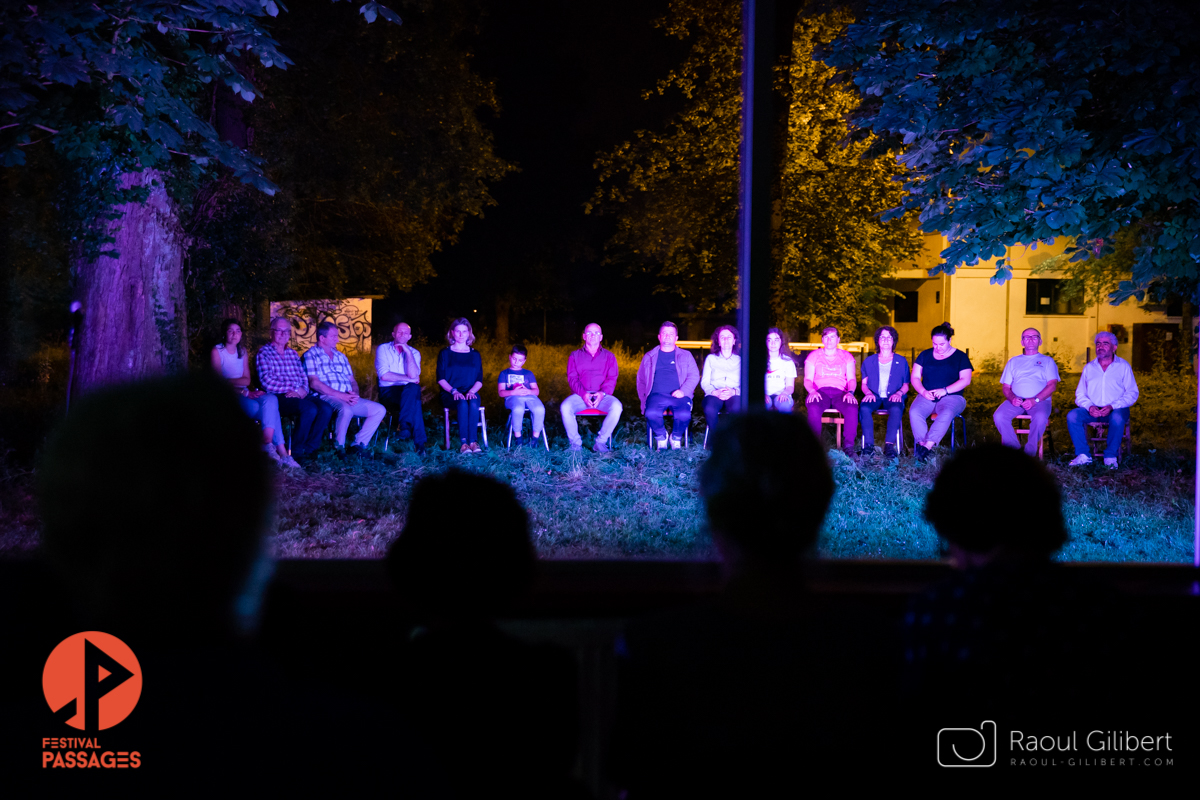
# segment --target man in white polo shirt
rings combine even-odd
[[[1027,454],[1036,457],[1043,434],[1047,426],[1052,409],[1051,397],[1060,381],[1057,365],[1051,357],[1040,353],[1041,338],[1038,329],[1028,328],[1022,332],[1023,354],[1008,360],[1000,380],[1005,400],[994,412],[993,418],[1004,445],[1016,448],[1021,446],[1013,426],[1014,418],[1023,414],[1030,417],[1030,430],[1024,449]]]
[[[1117,344],[1116,335],[1103,330],[1095,335],[1096,359],[1085,365],[1076,393],[1077,408],[1067,414],[1068,428],[1077,455],[1070,466],[1081,466],[1091,463],[1090,450],[1085,430],[1089,422],[1108,423],[1107,441],[1104,456],[1105,467],[1116,469],[1121,440],[1129,418],[1130,408],[1138,399],[1139,391],[1129,362],[1115,355]]]

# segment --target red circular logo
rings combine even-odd
[[[107,633],[88,631],[70,636],[57,645],[48,658],[43,671],[43,691],[48,704],[55,717],[69,726],[87,732],[95,732],[113,727],[125,719],[132,711],[139,700],[142,687],[142,677],[140,665],[132,650],[121,640]]]

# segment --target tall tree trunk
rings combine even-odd
[[[510,329],[509,324],[510,320],[511,300],[508,295],[497,295],[495,302],[496,317],[495,324],[495,337],[496,341],[505,344],[509,344]]]
[[[94,261],[77,261],[78,295],[83,305],[83,328],[78,348],[72,393],[82,394],[104,385],[187,369],[185,292],[182,272],[184,237],[174,206],[157,171],[151,170],[121,175],[121,188],[149,186],[149,195],[145,202],[124,204],[114,208],[118,218],[104,224],[115,241],[116,258],[102,256]]]

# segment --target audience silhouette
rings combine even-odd
[[[422,765],[420,749],[402,722],[384,718],[377,708],[347,700],[333,687],[318,689],[288,680],[252,641],[261,599],[272,569],[265,542],[272,501],[271,477],[255,424],[242,413],[232,391],[210,374],[152,380],[103,390],[82,399],[48,445],[38,471],[46,571],[23,599],[39,630],[14,652],[24,691],[15,718],[5,718],[5,733],[32,766],[41,768],[40,739],[89,735],[55,719],[39,694],[36,672],[57,642],[80,631],[101,631],[118,638],[132,650],[142,677],[141,696],[128,718],[96,737],[103,750],[140,752],[140,767],[127,773],[96,775],[97,770],[44,770],[36,777],[47,785],[65,782],[89,787],[106,780],[136,794],[177,794],[179,789],[236,791],[332,788],[374,790],[394,786],[413,796],[445,796]],[[173,446],[165,448],[146,432],[166,408],[181,420]],[[364,758],[362,742],[385,738],[398,748],[386,770],[377,758]],[[29,607],[43,596],[67,599],[47,613]]]
[[[483,475],[454,470],[422,479],[414,488],[405,526],[388,555],[387,567],[406,615],[417,624],[402,651],[392,683],[399,708],[434,749],[440,766],[460,798],[511,796],[564,798],[587,795],[571,777],[577,754],[579,734],[576,665],[570,652],[557,646],[527,644],[500,631],[495,622],[532,587],[536,563],[529,535],[527,514],[510,487]],[[464,502],[479,510],[469,524],[455,525],[452,520],[461,519]]]

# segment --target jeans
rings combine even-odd
[[[383,405],[360,397],[353,405],[321,394],[321,400],[330,405],[336,414],[335,429],[335,444],[340,448],[345,446],[349,424],[352,417],[366,417],[354,440],[354,445],[365,447],[369,442],[386,414],[386,409]]]
[[[280,414],[297,415],[299,420],[294,432],[292,454],[299,457],[311,454],[319,449],[326,429],[333,414],[333,407],[312,396],[297,398],[276,394]]]
[[[787,394],[782,393],[766,397],[765,409],[769,410],[776,410],[784,412],[792,412],[794,405],[794,396]]]
[[[864,448],[874,448],[874,415],[877,410],[885,410],[887,414],[887,426],[886,441],[895,445],[898,439],[901,428],[904,405],[903,399],[894,403],[885,397],[871,401],[863,400],[860,405],[859,416],[864,442]]]
[[[537,436],[542,433],[544,426],[545,406],[537,396],[528,395],[526,396],[510,396],[505,399],[505,407],[511,411],[510,418],[510,425],[515,435],[520,435],[522,428],[522,422],[525,410],[529,410],[531,414],[533,435]]]
[[[843,399],[846,393],[835,388],[823,387],[818,390],[822,400],[811,402],[806,402],[807,415],[810,426],[820,441],[822,432],[822,415],[825,410],[831,408],[840,412],[844,420],[845,435],[843,441],[844,447],[853,447],[857,440],[858,422],[858,412],[857,403],[848,402]]]
[[[677,398],[670,394],[652,393],[646,400],[645,415],[649,426],[656,439],[663,439],[668,435],[663,420],[665,409],[671,409],[674,417],[672,434],[675,438],[682,439],[683,433],[690,423],[693,401],[691,397]]]
[[[961,414],[966,406],[966,399],[960,395],[947,395],[937,401],[931,401],[922,396],[918,396],[909,407],[910,426],[914,436],[914,446],[926,440],[932,441],[934,447],[940,444],[955,417]],[[927,419],[932,413],[937,413],[937,418],[930,427]]]
[[[1020,448],[1021,444],[1015,431],[1013,421],[1016,416],[1028,414],[1030,418],[1029,434],[1023,450],[1029,455],[1036,457],[1052,411],[1052,403],[1048,400],[1035,404],[1028,410],[1014,406],[1007,400],[996,409],[993,415],[994,422],[1001,435],[1002,444],[1014,448]]]
[[[1121,442],[1130,414],[1130,408],[1114,408],[1110,414],[1100,417],[1092,417],[1087,409],[1076,408],[1067,413],[1068,428],[1076,455],[1091,455],[1086,433],[1086,425],[1090,422],[1108,423],[1107,441],[1104,453],[1105,458],[1118,458]]]
[[[239,402],[244,412],[253,419],[259,422],[264,429],[273,428],[273,436],[272,443],[277,446],[284,444],[284,440],[279,410],[278,398],[273,393],[267,393],[258,398],[251,398],[244,395],[239,395]]]
[[[416,383],[408,383],[379,389],[380,398],[385,404],[393,407],[396,413],[399,433],[399,438],[403,439],[408,431],[416,447],[423,447],[428,439],[425,427],[421,399],[421,386]]]
[[[578,432],[577,414],[588,407],[583,398],[577,394],[572,394],[560,403],[560,411],[565,431],[571,445],[582,445],[582,440]],[[596,442],[608,442],[619,420],[623,410],[621,402],[614,395],[605,395],[598,404],[597,409],[605,413],[606,417],[596,438]]]
[[[705,395],[703,402],[703,411],[708,427],[715,430],[719,421],[719,416],[722,412],[735,413],[740,409],[740,395],[734,395],[724,401],[713,395]]]
[[[460,442],[464,444],[478,442],[478,424],[480,420],[480,400],[477,395],[474,399],[469,399],[455,400],[452,394],[442,390],[441,395],[441,400],[443,407],[450,410],[457,420],[459,431]]]

